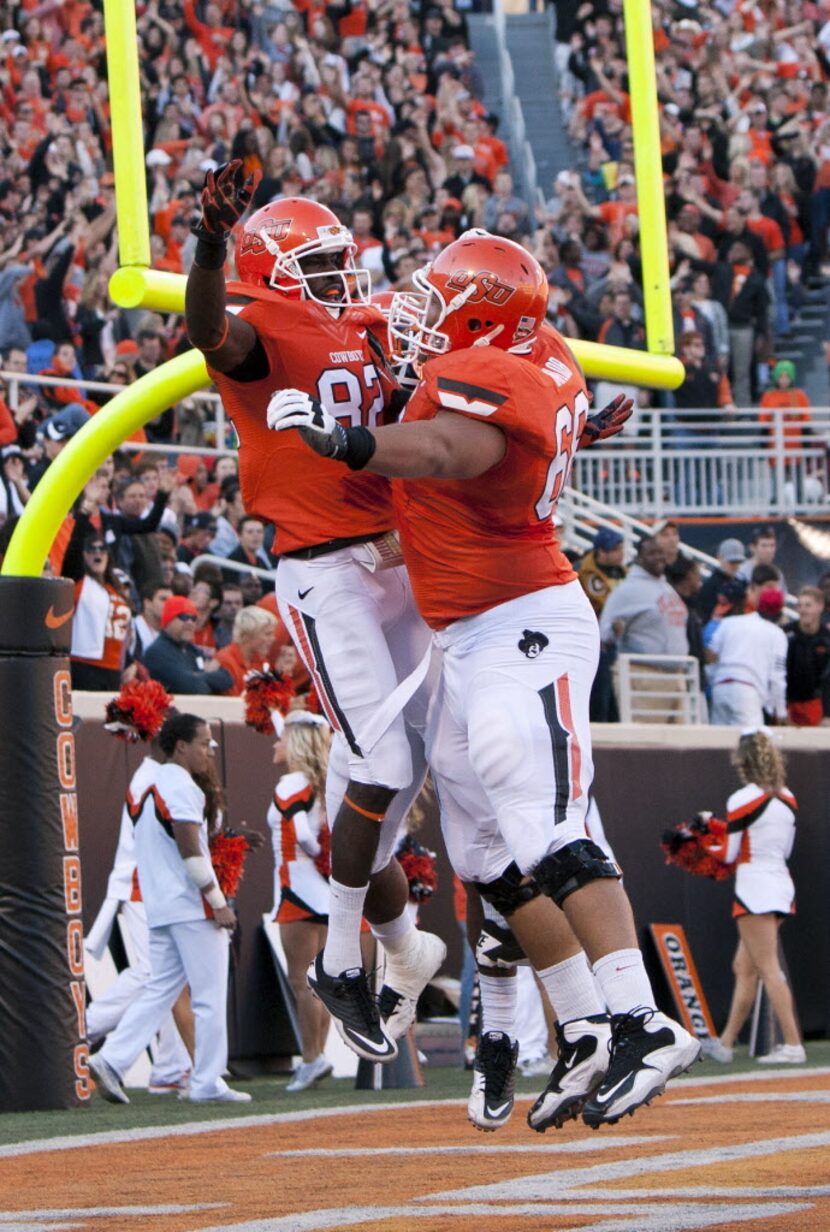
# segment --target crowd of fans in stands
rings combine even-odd
[[[196,242],[190,232],[205,171],[235,156],[261,175],[255,207],[279,195],[309,195],[329,205],[350,227],[376,290],[407,287],[413,271],[466,227],[477,225],[528,245],[549,274],[551,320],[565,335],[644,347],[637,206],[620,0],[556,4],[563,112],[584,154],[577,169],[559,172],[546,205],[519,198],[470,42],[464,12],[450,0],[412,6],[404,0],[298,0],[284,8],[254,0],[148,0],[137,8],[153,265],[186,274]],[[821,271],[830,215],[830,116],[827,99],[830,5],[779,0],[713,4],[655,0],[653,6],[678,351],[689,371],[674,405],[727,410],[758,398],[806,277]],[[52,383],[0,387],[0,536],[4,546],[33,489],[68,440],[113,394],[95,384],[128,385],[188,346],[181,318],[114,307],[106,288],[118,260],[102,11],[97,0],[25,0],[5,6],[0,19],[0,352],[6,374],[44,374]],[[123,671],[151,671],[177,692],[239,692],[245,669],[277,658],[303,682],[259,569],[270,569],[269,528],[244,514],[234,458],[148,452],[115,454],[88,484],[51,551],[52,568],[77,579],[78,602],[111,604],[105,657],[74,656],[76,684],[111,689]],[[163,413],[136,436],[137,444],[217,445],[205,405],[188,402]],[[807,413],[792,365],[780,364],[765,404]],[[692,568],[675,578],[666,574],[686,604],[698,589]],[[207,553],[242,566],[242,571],[198,560]]]

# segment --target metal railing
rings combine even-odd
[[[130,450],[147,449],[172,453],[190,453],[214,456],[235,452],[229,438],[229,430],[232,426],[226,415],[224,406],[218,394],[204,390],[192,394],[185,400],[185,404],[195,403],[197,407],[204,407],[205,418],[202,427],[206,438],[212,438],[216,443],[211,446],[199,446],[136,444],[125,442],[123,448]],[[80,380],[0,370],[0,380],[6,384],[8,391],[7,402],[14,415],[33,389],[55,387],[77,390],[79,401],[84,400],[86,392],[108,392],[114,396],[129,386],[87,379]],[[56,407],[48,413],[53,413],[61,408]]]
[[[700,724],[706,721],[705,701],[700,688],[699,663],[693,656],[673,656],[638,654],[620,654],[616,660],[617,696],[621,723],[661,722],[679,724]]]
[[[636,412],[627,431],[597,447],[581,451],[575,460],[570,484],[580,492],[616,509],[645,518],[702,513],[729,516],[761,517],[830,511],[830,407],[802,410],[787,408],[747,408],[732,412],[648,409]]]

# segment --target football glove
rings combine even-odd
[[[595,415],[587,419],[585,426],[579,438],[578,448],[583,448],[618,434],[633,412],[634,402],[623,394],[619,394],[605,407]]]
[[[200,197],[201,217],[191,230],[205,242],[222,243],[250,205],[258,178],[254,173],[245,178],[242,160],[236,159],[207,172]]]
[[[286,389],[277,392],[271,397],[266,414],[268,427],[275,431],[298,430],[305,443],[321,456],[339,460],[344,459],[348,453],[348,440],[346,431],[317,400],[297,389]]]

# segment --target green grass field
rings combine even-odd
[[[460,1069],[424,1067],[425,1087],[415,1089],[371,1091],[355,1089],[353,1080],[327,1080],[316,1090],[288,1095],[284,1089],[289,1077],[259,1077],[251,1080],[233,1079],[233,1085],[252,1094],[253,1102],[244,1106],[222,1104],[198,1106],[171,1096],[152,1096],[142,1091],[131,1092],[129,1106],[109,1104],[95,1094],[86,1109],[0,1114],[0,1146],[35,1140],[216,1120],[222,1120],[378,1102],[466,1099],[470,1086],[470,1074]],[[696,1078],[721,1077],[763,1069],[741,1047],[733,1064],[725,1066],[709,1061],[694,1066],[691,1076]],[[830,1039],[807,1043],[808,1066],[830,1066]],[[519,1096],[529,1097],[538,1093],[544,1085],[544,1078],[518,1080],[517,1089]],[[792,1070],[795,1075],[801,1067],[793,1066]]]

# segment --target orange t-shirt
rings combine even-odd
[[[396,517],[404,556],[419,609],[426,622],[439,629],[460,618],[475,615],[527,593],[571,581],[576,575],[560,549],[551,516],[567,477],[589,405],[583,375],[553,330],[538,345],[541,363],[491,347],[453,352],[430,360],[405,410],[405,423],[430,420],[444,410],[493,423],[503,431],[508,445],[501,461],[477,480],[425,479],[393,481]]]
[[[266,660],[260,656],[254,656],[249,663],[245,661],[238,643],[231,642],[217,652],[214,662],[218,663],[228,671],[233,679],[233,686],[225,692],[228,696],[239,696],[243,693],[245,676],[248,672],[261,670]]]
[[[266,410],[274,390],[298,388],[318,399],[345,426],[377,426],[396,384],[369,344],[367,326],[347,314],[335,320],[326,308],[312,301],[288,301],[276,292],[260,292],[244,284],[230,283],[227,302],[241,306],[240,317],[253,325],[269,360],[270,372],[262,380],[240,383],[208,366],[239,438],[239,477],[245,510],[276,526],[274,552],[278,554],[340,538],[369,537],[387,532],[393,524],[390,490],[385,478],[363,471],[354,472],[311,451],[296,432],[273,432],[267,427]]]
[[[746,218],[746,224],[749,230],[755,234],[760,236],[768,253],[785,247],[783,235],[779,224],[772,219],[763,215],[757,219]]]

